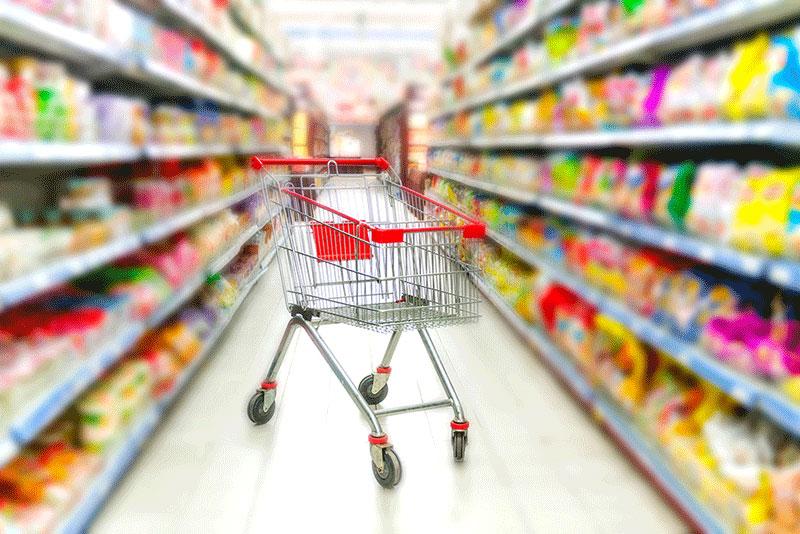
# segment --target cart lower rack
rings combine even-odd
[[[294,332],[299,328],[305,331],[371,427],[369,442],[374,475],[381,485],[391,489],[401,480],[401,464],[379,422],[378,417],[444,407],[452,407],[451,438],[455,460],[463,461],[469,427],[460,402],[427,329],[477,321],[479,296],[469,277],[475,268],[465,260],[471,247],[486,234],[483,223],[401,185],[385,159],[292,159],[255,157],[252,165],[262,172],[263,195],[282,209],[279,229],[283,238],[275,240],[285,301],[291,317],[265,377],[248,404],[248,417],[258,426],[271,420],[276,410],[277,375]],[[377,409],[387,396],[391,364],[402,331],[417,330],[447,398],[404,407]],[[392,335],[379,367],[355,386],[319,333],[320,325],[339,322]],[[354,168],[362,172],[339,173],[339,166]]]

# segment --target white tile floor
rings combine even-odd
[[[304,334],[298,332],[279,378],[278,410],[275,419],[263,427],[253,427],[245,414],[245,405],[265,369],[287,319],[275,270],[265,277],[239,312],[213,359],[201,371],[152,440],[94,525],[94,534],[213,532],[225,533],[302,532],[442,532],[675,533],[687,531],[675,515],[539,363],[487,303],[479,324],[433,331],[472,424],[466,462],[454,465],[451,458],[448,409],[389,418],[386,428],[403,463],[403,481],[393,492],[381,489],[372,477],[367,442],[368,430],[349,399]],[[416,333],[403,336],[394,364],[387,405],[440,396],[437,383]],[[321,330],[356,383],[378,363],[387,337],[344,326],[329,326]]]

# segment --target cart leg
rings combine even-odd
[[[368,438],[374,476],[381,486],[391,488],[398,484],[402,474],[400,461],[382,428],[378,419],[323,339],[311,323],[299,316],[295,318],[300,326],[304,329],[352,400],[367,419],[371,429],[371,433]]]
[[[296,321],[296,317],[292,317],[288,322],[281,340],[264,379],[261,383],[255,394],[252,396],[248,405],[248,416],[252,422],[258,425],[264,424],[270,420],[273,416],[275,411],[276,391],[277,387],[276,378],[297,327],[301,325]]]
[[[434,368],[448,398],[450,399],[454,413],[454,418],[451,422],[451,440],[455,461],[462,461],[464,457],[464,452],[467,442],[467,433],[469,426],[469,422],[465,419],[461,403],[444,366],[440,356],[433,342],[427,329],[419,329],[418,332],[428,353]]]
[[[402,330],[396,330],[392,334],[385,352],[380,364],[375,373],[368,375],[362,379],[358,387],[359,391],[369,405],[377,405],[384,401],[388,393],[388,381],[391,370],[391,362],[402,333]]]
[[[356,387],[323,339],[315,328],[308,321],[297,315],[293,320],[304,329],[350,397],[368,421],[373,437],[380,437],[384,435],[380,423],[369,406],[359,393]]]

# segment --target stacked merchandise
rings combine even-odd
[[[104,470],[125,447],[128,439],[147,418],[148,413],[163,410],[208,351],[259,274],[267,246],[263,232],[246,244],[234,262],[222,273],[208,279],[196,299],[163,325],[153,329],[141,338],[136,346],[49,426],[12,461],[0,470],[0,524],[5,532],[46,532],[69,523],[69,515],[73,509],[103,476]],[[64,307],[60,321],[53,316],[48,321],[51,328],[58,322],[74,331],[78,341],[79,315],[103,314],[103,330],[112,331],[114,321],[135,320],[139,314],[133,301],[142,299],[137,293],[146,293],[159,285],[151,279],[163,275],[154,272],[149,281],[140,275],[136,282],[113,281],[113,287],[127,287],[121,293],[109,287],[104,293],[51,299],[42,304],[53,315],[56,307]],[[81,347],[89,339],[81,332]],[[91,336],[101,335],[100,331],[92,331]]]
[[[285,152],[290,102],[265,32],[257,37],[248,22],[267,19],[262,0],[157,0],[152,2],[0,0],[0,38],[12,46],[0,62],[0,231],[0,532],[83,532],[177,395],[217,341],[272,258],[268,253],[277,210],[244,156]]]
[[[158,23],[150,16],[113,0],[81,0],[76,2],[60,3],[36,0],[13,0],[18,4],[49,19],[53,19],[68,27],[78,29],[108,45],[111,49],[126,52],[132,61],[142,63],[154,62],[172,72],[186,75],[209,86],[222,91],[233,99],[247,101],[262,109],[278,114],[285,108],[286,97],[265,83],[256,74],[276,69],[277,65],[258,42],[242,33],[228,14],[226,2],[201,1],[191,2],[165,2],[166,6],[183,14],[190,13],[193,21],[200,20],[202,25],[213,30],[215,44],[211,44],[179,30],[165,27]],[[231,56],[236,57],[236,65],[225,58]],[[247,65],[246,73],[236,68]]]
[[[88,82],[70,75],[63,63],[47,61],[31,57],[18,57],[0,60],[0,141],[28,142],[33,141],[75,143],[99,142],[104,143],[122,143],[137,146],[152,144],[210,145],[223,144],[257,148],[270,144],[280,144],[288,131],[288,124],[284,118],[247,117],[221,111],[215,103],[202,101],[182,106],[167,104],[150,105],[143,99],[92,90]]]
[[[478,255],[486,277],[478,282],[493,303],[578,398],[699,532],[800,532],[800,424],[800,170],[792,164],[794,152],[768,149],[793,147],[800,95],[800,5],[782,1],[747,2],[740,0],[588,0],[507,2],[473,25],[445,55],[453,71],[443,82],[441,110],[434,121],[439,147],[429,152],[430,193],[488,222],[490,241]]]
[[[600,213],[613,213],[627,219],[658,225],[666,229],[690,233],[712,242],[732,246],[741,251],[795,259],[800,258],[800,167],[775,167],[767,163],[753,162],[743,166],[733,161],[685,161],[669,165],[650,159],[609,157],[601,155],[559,152],[543,157],[535,157],[504,154],[475,154],[438,150],[431,153],[431,165],[436,169],[479,178],[487,183],[549,197],[554,197],[597,209]]]
[[[208,159],[197,163],[168,162],[151,169],[146,167],[126,167],[109,169],[104,176],[76,176],[63,181],[62,192],[54,205],[35,209],[28,205],[12,206],[0,201],[0,282],[14,279],[39,267],[106,244],[163,223],[164,218],[190,211],[194,207],[229,198],[237,198],[236,193],[255,189],[257,182],[254,172],[245,162],[232,159]]]
[[[493,103],[469,114],[461,114],[439,124],[439,136],[444,138],[456,136],[467,137],[564,132],[615,130],[633,128],[650,128],[687,123],[732,122],[766,119],[800,119],[800,82],[794,74],[800,67],[800,29],[794,27],[784,32],[758,35],[748,40],[738,42],[730,48],[707,54],[693,54],[675,65],[660,65],[648,71],[632,71],[595,78],[578,78],[567,81],[534,97],[505,102]],[[510,69],[508,73],[494,75],[487,78],[501,85],[522,74]],[[474,87],[479,94],[488,91],[484,83]],[[567,50],[575,50],[572,42]]]
[[[693,491],[716,515],[731,532],[795,532],[800,526],[800,511],[796,504],[800,486],[800,444],[762,416],[742,410],[735,401],[713,385],[687,372],[661,351],[640,341],[635,333],[610,316],[600,312],[578,294],[526,266],[502,251],[486,246],[480,251],[478,260],[484,269],[486,279],[511,307],[537,330],[546,334],[603,396],[618,406],[640,432],[668,458],[673,468]]]

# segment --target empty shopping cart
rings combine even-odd
[[[381,485],[390,489],[401,480],[401,464],[379,422],[379,417],[447,406],[452,407],[451,438],[455,460],[463,460],[469,422],[427,329],[475,321],[479,316],[479,297],[469,275],[474,268],[464,260],[466,250],[486,234],[484,224],[401,185],[385,159],[282,159],[254,157],[253,167],[262,171],[264,194],[281,208],[279,236],[275,240],[286,305],[291,317],[265,377],[248,404],[248,416],[256,425],[267,423],[275,414],[277,375],[294,332],[303,328],[372,428],[369,440],[374,475]],[[387,397],[392,358],[403,330],[417,330],[446,395],[446,399],[381,410],[376,406]],[[380,366],[355,386],[319,333],[321,324],[341,323],[392,334]]]

